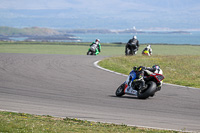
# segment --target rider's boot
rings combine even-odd
[[[141,89],[142,90],[146,89],[147,85],[146,87],[145,82],[144,80],[141,80],[141,86],[142,84]]]

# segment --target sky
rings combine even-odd
[[[23,27],[31,27],[35,26],[56,28],[75,29],[124,29],[131,28],[134,26],[138,29],[200,29],[200,0],[0,0],[0,26]]]

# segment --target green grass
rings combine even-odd
[[[25,44],[19,45],[14,44],[12,45],[0,45],[0,53],[29,53],[46,54],[62,54],[77,55],[81,55],[86,54],[87,48],[86,46],[79,46],[63,45],[38,45],[34,44],[30,45],[23,45]]]
[[[63,42],[0,42],[0,53],[29,53],[48,54],[59,54],[78,55],[86,55],[90,43],[83,43]],[[152,45],[153,53],[153,55],[200,55],[200,46],[182,45]],[[125,48],[125,44],[110,44],[102,43],[102,51],[99,55],[109,56],[124,55]],[[141,45],[138,52],[138,55],[140,55],[143,49],[146,45]]]
[[[123,124],[119,125],[113,124],[94,122],[92,122],[84,120],[79,120],[75,118],[74,119],[66,118],[58,118],[49,116],[29,115],[31,114],[20,113],[4,112],[0,111],[0,132],[16,133],[17,132],[24,133],[28,133],[33,132],[37,133],[41,132],[52,133],[58,132],[59,133],[71,133],[78,132],[85,133],[83,132],[91,133],[95,132],[102,133],[119,133],[123,132],[130,133],[139,133],[143,132],[148,133],[179,133],[176,131],[159,130],[143,128],[131,127]]]
[[[107,58],[100,62],[99,65],[105,68],[122,73],[126,74],[128,75],[131,70],[132,70],[133,66],[148,66],[150,67],[156,64],[160,65],[160,66],[163,71],[165,77],[164,82],[169,83],[186,86],[200,88],[200,60],[200,56],[198,55],[175,55],[177,56],[169,55],[159,55],[155,56],[150,56],[152,57],[144,56],[122,56]]]

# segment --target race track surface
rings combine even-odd
[[[31,54],[6,54],[0,53],[0,109],[41,115],[50,115],[54,116],[76,118],[101,122],[110,122],[112,123],[161,128],[195,131],[200,132],[200,90],[183,87],[164,85],[161,91],[157,93],[155,97],[144,100],[140,100],[132,96],[126,95],[120,98],[115,96],[115,91],[119,85],[125,81],[126,77],[114,74],[97,68],[92,64],[96,61],[104,58],[103,56],[65,55],[53,55]]]

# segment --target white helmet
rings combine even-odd
[[[137,36],[133,36],[133,39],[137,39]]]
[[[151,45],[147,45],[147,48],[151,48]]]
[[[96,39],[95,42],[100,42],[100,39]]]

